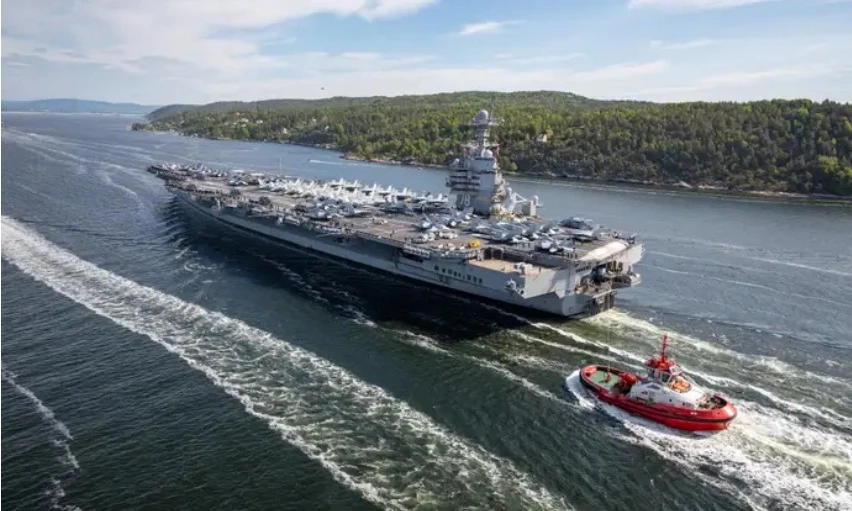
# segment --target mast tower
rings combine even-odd
[[[499,164],[499,145],[489,142],[489,131],[492,126],[499,125],[500,119],[493,117],[485,110],[480,110],[468,124],[474,127],[475,141],[463,146],[463,155],[450,164],[450,175],[446,181],[451,193],[456,194],[456,207],[461,210],[471,208],[475,214],[487,216],[498,210],[502,202],[506,199],[507,193]]]

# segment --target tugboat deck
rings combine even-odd
[[[621,378],[620,371],[612,370],[609,373],[605,370],[598,368],[596,372],[590,375],[588,378],[596,384],[609,390],[612,390],[615,385]],[[607,376],[609,376],[609,381],[607,381]]]

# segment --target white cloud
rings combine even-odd
[[[665,50],[682,50],[691,49],[710,46],[716,43],[713,39],[696,39],[682,42],[666,42],[658,40],[653,40],[649,43],[652,47]]]
[[[722,9],[730,8],[779,0],[628,0],[628,8],[655,8],[685,10],[699,10]]]
[[[388,69],[404,68],[433,61],[436,57],[429,55],[386,55],[369,52],[345,52],[337,55],[324,52],[308,52],[304,53],[285,55],[289,66],[305,74],[314,74],[341,72],[367,72]]]
[[[542,55],[538,54],[527,56],[518,55],[513,53],[501,53],[494,55],[494,59],[500,62],[501,65],[509,65],[524,66],[548,64],[560,64],[575,60],[586,56],[585,54],[577,52],[567,52],[559,54],[546,54]]]
[[[488,21],[465,26],[464,52],[456,35],[433,30],[434,40],[424,40],[422,34],[388,30],[384,49],[359,38],[358,30],[373,30],[370,21],[412,13],[439,0],[310,0],[151,0],[143,4],[118,0],[32,0],[7,3],[2,14],[3,98],[74,97],[148,103],[201,102],[282,97],[324,97],[334,95],[389,95],[491,89],[507,91],[553,89],[602,98],[705,99],[821,95],[851,101],[848,77],[850,36],[821,33],[810,25],[802,25],[802,33],[737,40],[730,38],[659,41],[637,47],[627,27],[623,34],[606,34],[607,45],[596,41],[586,45],[562,34],[530,32],[524,39],[477,38],[475,34],[495,33],[518,20]],[[323,13],[352,18],[353,33],[331,34],[326,45],[311,47],[292,20]],[[731,4],[736,0],[678,0],[677,4],[690,7]],[[633,4],[675,5],[674,0],[634,0]],[[796,74],[791,70],[818,69],[823,75]],[[643,53],[654,55],[645,61],[632,61]],[[690,48],[702,48],[700,59],[690,52]],[[582,54],[567,49],[588,50],[588,59]],[[420,46],[432,54],[416,53]]]
[[[581,81],[609,81],[622,80],[652,74],[656,74],[667,70],[670,66],[669,62],[664,60],[656,61],[638,64],[632,63],[625,63],[612,65],[597,69],[574,73],[571,78]]]
[[[558,63],[572,61],[586,56],[582,53],[576,52],[574,53],[535,56],[522,59],[518,59],[522,62],[529,64],[554,63]]]
[[[490,21],[468,24],[462,26],[457,35],[468,36],[478,34],[490,34],[497,33],[507,26],[520,23],[522,22],[518,20],[510,20],[506,21]]]
[[[725,73],[708,76],[700,82],[703,88],[709,88],[739,86],[772,79],[789,78],[812,76],[823,74],[829,70],[807,67],[805,68],[780,68],[756,71],[742,71]]]
[[[621,97],[630,89],[617,85],[619,81],[650,76],[665,71],[668,65],[664,60],[645,63],[627,63],[580,71],[547,68],[519,70],[507,67],[455,68],[422,69],[418,70],[398,69],[376,70],[354,74],[324,75],[315,77],[272,81],[263,83],[249,82],[224,84],[215,91],[223,97],[234,97],[239,94],[249,98],[270,97],[306,97],[313,98],[337,95],[367,96],[380,95],[426,94],[464,90],[483,90],[483,83],[489,84],[487,90],[509,91],[530,90],[566,90],[595,97]]]
[[[345,52],[341,54],[341,57],[354,60],[363,61],[374,61],[380,59],[380,54],[373,52]]]
[[[261,38],[216,36],[228,30],[258,29],[316,14],[329,13],[345,16],[356,16],[369,20],[407,14],[434,3],[438,0],[315,0],[298,2],[278,0],[148,0],[144,2],[127,2],[123,0],[96,0],[74,3],[63,0],[34,0],[30,2],[13,2],[4,6],[2,22],[4,35],[2,43],[3,57],[14,55],[32,56],[55,62],[68,62],[70,57],[62,52],[74,48],[76,62],[86,62],[140,71],[139,61],[154,59],[182,63],[193,68],[202,76],[240,76],[260,70],[268,71],[287,64],[281,59],[259,53]],[[47,41],[63,41],[40,48]]]
[[[718,39],[701,51],[700,59],[691,52],[666,52],[672,64],[671,72],[661,75],[661,79],[647,87],[638,87],[633,97],[669,101],[743,101],[774,98],[808,98],[820,101],[826,98],[839,101],[852,101],[852,90],[847,86],[852,76],[852,58],[847,50],[852,44],[852,34],[807,34],[785,33],[768,37],[730,38]],[[656,43],[657,48],[670,44],[682,43]]]
[[[702,77],[687,85],[652,88],[640,91],[639,94],[644,96],[662,98],[687,97],[695,97],[697,93],[702,93],[722,89],[732,90],[768,82],[773,82],[777,85],[779,81],[818,78],[842,72],[843,68],[821,65],[805,65],[797,67],[783,67],[749,71],[736,71],[707,75]],[[852,66],[845,70],[850,71]]]

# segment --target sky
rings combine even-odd
[[[2,99],[68,97],[159,105],[233,100],[419,94],[465,90],[561,90],[595,98],[664,101],[743,101],[781,97],[852,102],[852,0],[212,0],[12,0],[2,5]]]

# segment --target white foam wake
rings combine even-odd
[[[498,362],[462,353],[453,352],[441,347],[437,341],[427,336],[407,331],[395,330],[400,335],[403,342],[447,357],[454,358],[468,362],[490,371],[511,382],[519,385],[528,391],[542,398],[571,407],[570,403],[514,372],[504,365]]]
[[[623,423],[635,436],[633,441],[651,449],[664,458],[682,465],[702,479],[751,503],[772,509],[814,509],[839,511],[852,509],[852,446],[847,440],[828,430],[808,427],[799,421],[753,403],[737,402],[739,415],[727,431],[701,438],[680,432],[630,414],[618,408],[592,399],[580,384],[577,371],[567,378],[566,387],[579,399],[582,406],[599,409]],[[707,471],[715,472],[719,476],[711,477]]]
[[[350,320],[357,324],[368,327],[374,328],[378,326],[365,312],[358,308],[356,304],[360,304],[361,300],[357,297],[349,293],[337,285],[332,283],[328,286],[337,296],[346,298],[349,303],[344,305],[336,304],[332,304],[326,297],[323,292],[295,271],[283,264],[253,251],[253,255],[278,269],[289,280],[298,285],[300,290],[311,297],[316,302],[334,307],[346,314]]]
[[[339,166],[371,166],[367,163],[362,163],[354,162],[350,160],[332,161],[325,160],[309,159],[309,163],[316,164],[328,165]]]
[[[34,406],[37,412],[45,423],[51,428],[53,435],[50,442],[62,453],[57,459],[63,465],[67,467],[71,472],[75,472],[81,468],[70,447],[70,443],[73,439],[70,430],[62,421],[58,419],[53,411],[48,407],[29,389],[17,382],[17,377],[12,371],[8,370],[4,364],[2,368],[2,380],[9,384],[15,391],[29,400]],[[51,508],[67,511],[79,511],[80,507],[63,504],[59,501],[66,495],[61,480],[57,477],[51,477],[51,488],[45,493],[50,497]]]
[[[837,276],[846,277],[852,277],[852,273],[845,271],[822,267],[806,265],[804,264],[788,261],[784,261],[776,259],[755,257],[749,257],[749,259],[757,260],[758,261],[804,269],[816,272],[825,273]]]
[[[244,323],[136,283],[95,266],[54,245],[13,219],[3,217],[3,256],[23,272],[92,311],[132,331],[148,337],[180,357],[242,403],[249,413],[266,421],[281,437],[324,466],[337,481],[361,493],[367,499],[386,508],[409,508],[423,506],[492,509],[496,507],[521,507],[527,509],[568,508],[564,500],[548,491],[507,461],[456,435],[381,388],[360,380],[349,372],[309,352]]]
[[[527,342],[540,344],[546,346],[563,351],[581,354],[597,359],[605,360],[616,363],[623,363],[620,359],[592,351],[587,350],[573,346],[555,342],[529,335],[519,331],[511,331],[512,335]],[[635,361],[635,357],[622,357]],[[607,345],[600,345],[601,348],[608,349]]]
[[[771,356],[748,355],[681,333],[668,331],[650,322],[632,316],[623,312],[615,310],[610,310],[586,321],[592,322],[611,327],[615,325],[636,332],[643,332],[654,336],[649,338],[637,338],[644,341],[651,347],[666,331],[669,335],[670,340],[678,345],[682,349],[686,348],[697,351],[730,358],[751,365],[756,365],[760,368],[769,372],[789,378],[794,377],[801,377],[809,381],[823,381],[847,388],[852,389],[852,382],[847,380],[805,371]]]
[[[17,376],[2,365],[2,379],[15,389],[18,393],[30,400],[45,423],[50,426],[56,434],[52,441],[63,453],[59,461],[75,470],[80,468],[77,460],[70,449],[69,443],[73,438],[67,426],[55,416],[54,412],[48,407],[30,390],[17,382]]]
[[[596,324],[604,328],[618,327],[653,335],[653,337],[639,337],[633,339],[644,342],[649,348],[656,350],[658,340],[663,333],[668,333],[671,339],[678,343],[684,343],[691,348],[716,355],[731,357],[743,363],[755,363],[771,372],[788,378],[792,376],[803,375],[807,381],[825,381],[839,386],[852,388],[848,381],[821,375],[815,375],[798,369],[772,357],[745,355],[687,335],[663,329],[652,323],[633,317],[626,313],[613,309],[584,320],[592,324]],[[723,387],[745,389],[758,393],[784,409],[819,418],[838,427],[848,427],[850,418],[842,413],[828,408],[810,406],[785,399],[775,393],[752,384],[742,382],[726,377],[703,372],[691,366],[687,366],[687,372],[712,384]],[[593,346],[602,349],[627,361],[627,365],[643,364],[645,358],[630,351],[611,346],[610,344],[587,339],[572,332],[544,323],[536,322],[493,306],[481,304],[485,307],[544,331],[553,332],[577,344]],[[510,331],[514,336],[532,342],[565,351],[581,353],[614,362],[619,362],[616,358],[525,334],[518,331]]]
[[[744,400],[738,400],[740,415],[728,431],[701,440],[626,413],[615,407],[601,403],[588,397],[579,383],[576,370],[565,384],[579,400],[579,406],[590,409],[599,408],[623,422],[628,430],[634,434],[633,441],[650,448],[665,458],[688,467],[697,477],[736,495],[750,503],[775,508],[780,501],[782,509],[803,509],[852,510],[852,442],[836,429],[817,425],[806,416],[818,417],[836,426],[848,427],[848,418],[828,409],[819,409],[783,399],[768,391],[724,377],[689,370],[690,373],[720,385],[748,388],[764,396],[784,410],[798,412],[807,417],[800,417]],[[643,362],[643,358],[631,352],[588,339],[556,326],[534,322],[494,307],[496,311],[516,318],[540,330],[554,332],[577,344],[608,348],[611,354],[633,362]],[[655,342],[663,332],[658,326],[617,311],[608,311],[587,321],[610,328],[614,325],[654,334]],[[747,361],[750,357],[695,338],[675,333],[674,338],[700,351]],[[564,344],[513,331],[514,336],[524,340],[571,352],[593,355],[590,351],[571,345]],[[794,368],[776,359],[761,356],[759,364],[773,372],[786,372]],[[706,474],[708,467],[720,474],[721,478]],[[595,355],[600,358],[616,361],[613,357]]]
[[[117,189],[132,197],[136,201],[138,206],[142,207],[142,202],[137,192],[132,189],[114,181],[110,173],[106,168],[122,170],[124,175],[133,176],[138,176],[139,172],[134,172],[120,165],[104,162],[96,158],[87,158],[58,148],[62,145],[69,149],[76,148],[82,148],[83,144],[73,144],[54,137],[32,133],[23,133],[4,129],[4,137],[23,148],[36,154],[40,157],[63,165],[74,164],[78,173],[83,174],[93,170],[106,185]]]

